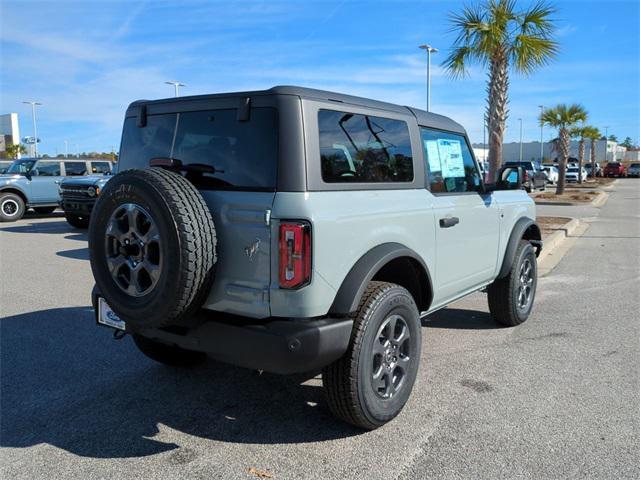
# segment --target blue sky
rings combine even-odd
[[[139,98],[155,99],[173,95],[165,80],[179,80],[187,84],[183,95],[265,88],[281,83],[329,89],[424,108],[426,97],[426,55],[416,46],[427,42],[442,50],[432,57],[432,110],[450,116],[465,125],[473,142],[482,141],[482,119],[485,106],[486,73],[478,66],[472,68],[468,79],[452,80],[438,67],[454,38],[447,27],[447,13],[459,11],[464,2],[452,1],[177,1],[126,2],[122,1],[1,1],[0,6],[0,113],[19,112],[21,135],[32,135],[30,107],[20,102],[33,99],[44,103],[38,112],[38,133],[42,141],[40,152],[64,153],[64,140],[68,140],[70,151],[108,150],[118,148],[123,113],[128,103]],[[519,136],[518,118],[523,118],[525,141],[538,139],[537,106],[579,101],[589,110],[589,122],[622,138],[640,139],[640,38],[639,33],[640,1],[557,1],[557,34],[562,50],[556,61],[530,77],[512,76],[510,110],[505,141],[516,141]],[[545,140],[554,134],[549,128],[545,130]]]

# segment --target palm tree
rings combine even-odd
[[[583,137],[590,140],[590,151],[591,171],[594,178],[596,175],[596,143],[600,138],[602,134],[596,127],[590,126],[584,126],[583,129]]]
[[[580,104],[573,104],[568,106],[564,104],[559,104],[555,107],[551,108],[545,110],[540,117],[540,124],[550,126],[558,129],[559,147],[559,177],[557,185],[556,194],[561,195],[564,191],[567,160],[569,155],[570,139],[570,128],[579,122],[586,120],[587,114],[586,110]]]
[[[26,154],[27,152],[27,148],[22,144],[9,144],[11,145],[7,145],[6,150],[7,157],[13,159],[17,159],[19,154]]]
[[[582,183],[582,170],[585,151],[585,129],[588,128],[582,125],[571,128],[569,133],[571,138],[575,138],[579,139],[578,160],[579,170],[578,183]]]
[[[530,74],[537,68],[547,64],[557,53],[559,45],[551,38],[554,32],[554,24],[550,17],[555,12],[554,8],[541,1],[526,10],[516,10],[516,0],[485,0],[486,3],[470,6],[465,6],[460,14],[453,14],[450,18],[452,30],[458,34],[451,50],[443,65],[450,75],[455,78],[465,76],[469,63],[476,62],[489,67],[487,110],[489,137],[489,176],[493,179],[502,162],[502,144],[508,112],[507,106],[508,102],[509,72],[510,67],[517,73]]]

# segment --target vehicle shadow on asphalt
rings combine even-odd
[[[457,329],[480,330],[506,328],[494,320],[490,313],[482,311],[465,309],[449,308],[444,308],[433,313],[422,319],[422,326],[432,328]]]
[[[77,232],[77,230],[66,222],[66,220],[62,220],[60,221],[46,222],[26,223],[23,221],[16,225],[6,226],[2,225],[0,231],[15,233],[31,233],[54,234],[70,233]]]
[[[81,260],[89,260],[89,251],[88,247],[84,247],[86,248],[73,249],[61,251],[56,252],[56,255],[67,258]]]
[[[264,374],[223,364],[210,360],[201,366],[189,369],[167,367],[151,361],[138,352],[130,338],[115,342],[109,329],[96,326],[90,306],[44,310],[3,318],[0,322],[0,389],[2,393],[2,420],[0,424],[0,447],[24,448],[45,442],[80,456],[100,458],[118,458],[148,456],[180,447],[168,438],[167,429],[202,438],[227,442],[262,444],[313,442],[357,435],[363,432],[333,419],[326,406],[319,380],[310,376],[281,376]]]

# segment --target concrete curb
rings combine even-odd
[[[566,224],[563,228],[558,230],[551,234],[544,240],[543,249],[537,260],[538,270],[538,276],[541,277],[552,271],[575,242],[576,238],[582,235],[589,225],[577,218],[574,218]]]
[[[534,198],[535,205],[568,206],[587,206],[600,207],[605,203],[609,196],[607,192],[600,190],[595,198],[591,201],[587,203],[583,202],[558,201],[548,200],[538,200]]]
[[[609,193],[605,192],[606,191],[601,191],[599,195],[591,202],[591,206],[598,207],[604,205],[609,197]]]

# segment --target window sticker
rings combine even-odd
[[[432,172],[438,172],[442,170],[440,158],[440,154],[438,148],[438,142],[435,140],[423,140],[425,147],[427,151],[427,157],[429,164],[429,170]]]
[[[445,178],[465,178],[464,160],[462,154],[462,148],[460,140],[442,139],[438,139],[437,143],[442,169],[442,176]]]

